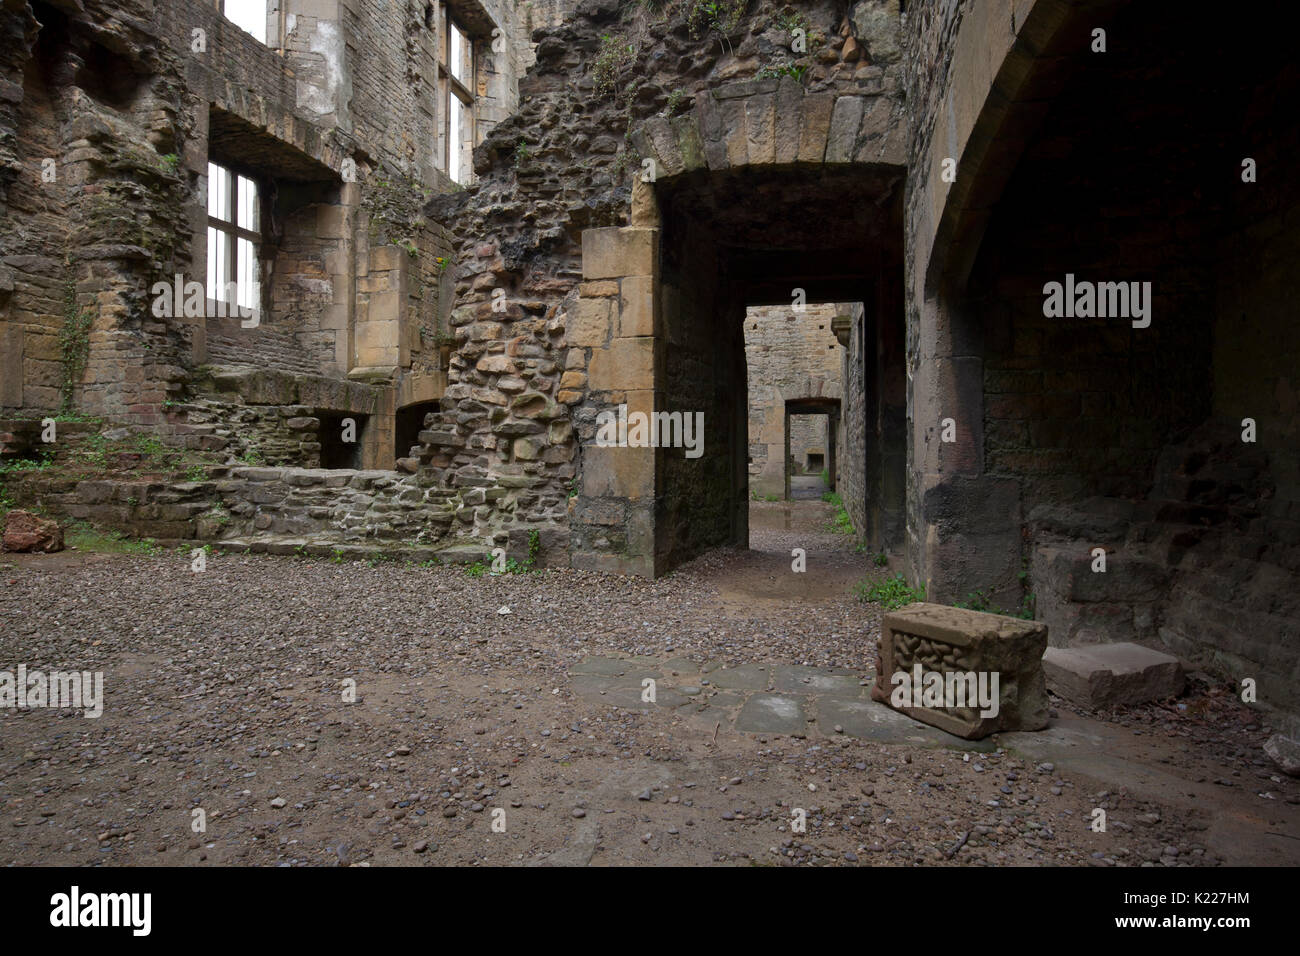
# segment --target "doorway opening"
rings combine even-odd
[[[813,415],[827,425],[825,442],[801,447],[794,462],[804,470],[815,453],[849,508],[856,534],[876,547],[902,545],[905,448],[905,362],[903,324],[903,170],[874,163],[698,170],[658,182],[656,189],[661,222],[659,291],[664,341],[656,383],[667,409],[705,413],[705,454],[697,459],[661,454],[656,457],[655,563],[658,574],[714,546],[748,547],[751,498],[789,498],[790,460],[788,416]],[[806,370],[791,384],[781,386],[779,342],[799,337],[805,323],[817,341],[816,351],[839,359],[838,388],[829,388],[822,374]],[[765,475],[769,483],[761,492],[755,481]],[[898,469],[888,482],[884,469]]]
[[[327,469],[360,469],[362,465],[362,444],[368,416],[345,412],[322,412],[318,415],[320,422],[319,435],[321,467]]]

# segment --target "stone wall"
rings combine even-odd
[[[136,537],[148,537],[163,541],[208,541],[242,549],[292,538],[281,553],[291,553],[296,546],[313,545],[313,553],[328,552],[339,545],[364,544],[390,550],[439,544],[454,519],[453,509],[435,489],[423,488],[416,478],[385,470],[281,468],[260,466],[227,466],[212,469],[208,480],[173,482],[143,481],[59,481],[32,477],[21,484],[22,494],[53,514],[69,519],[86,521]]]
[[[745,316],[745,352],[748,380],[749,462],[750,488],[759,495],[784,494],[785,401],[804,398],[842,399],[843,350],[839,345],[831,326],[838,309],[831,305],[809,305],[801,314],[789,308],[750,307]],[[804,470],[809,449],[817,450],[828,467],[827,415],[800,415],[791,419],[790,453],[800,472]]]
[[[211,361],[370,381],[428,400],[422,381],[441,369],[439,347],[453,300],[445,277],[452,250],[440,225],[417,215],[428,195],[448,187],[439,145],[445,91],[435,86],[443,4],[368,0],[278,0],[271,4],[267,45],[225,20],[209,0],[180,0],[165,4],[100,0],[80,9],[35,1],[6,3],[4,23],[12,35],[3,69],[7,85],[0,130],[3,201],[25,226],[0,238],[0,364],[6,372],[0,407],[26,413],[51,411],[62,404],[169,436],[178,422],[161,411],[187,396],[188,370]],[[255,324],[231,319],[157,315],[154,283],[204,279],[209,159],[258,180],[262,215],[262,306]],[[531,56],[531,12],[512,3],[457,3],[456,14],[475,39],[479,138],[516,105],[518,76]],[[59,332],[76,345],[70,363]],[[547,18],[563,15],[561,3],[547,5]]]
[[[828,417],[820,415],[792,415],[790,423],[791,443],[790,458],[794,473],[803,474],[808,473],[817,474],[820,470],[817,466],[820,462],[824,468],[828,461],[826,457],[828,451],[827,437]]]

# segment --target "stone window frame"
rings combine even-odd
[[[238,295],[235,303],[226,302],[224,298],[216,298],[209,282],[214,252],[212,234],[225,246],[225,273],[215,279],[223,292],[234,282],[237,291],[242,288],[238,276],[238,240],[243,239],[252,244],[251,259],[253,278],[252,315],[259,317],[263,310],[263,291],[261,281],[261,256],[265,238],[262,228],[264,217],[262,202],[266,190],[260,178],[208,157],[208,188],[210,197],[213,184],[212,170],[216,169],[228,175],[231,188],[226,191],[225,218],[211,214],[210,198],[205,207],[208,236],[204,276],[205,295],[210,315],[228,312],[239,303]],[[241,180],[251,183],[256,190],[251,205],[255,226],[252,230],[239,225],[238,200]]]
[[[441,102],[445,117],[441,127],[442,146],[440,156],[443,171],[458,185],[468,185],[472,178],[472,166],[462,169],[457,162],[456,176],[452,174],[453,126],[452,119],[453,96],[460,104],[463,121],[467,126],[462,135],[471,143],[471,151],[477,138],[476,97],[473,89],[479,64],[478,45],[474,34],[454,16],[449,6],[444,5],[441,23],[442,36],[438,45],[438,72]],[[464,40],[464,48],[467,59],[463,73],[469,84],[453,73],[450,63],[454,29]]]

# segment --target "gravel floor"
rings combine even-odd
[[[862,669],[873,656],[878,613],[848,593],[871,563],[843,538],[823,531],[829,511],[821,502],[753,506],[750,552],[717,551],[654,583],[567,570],[475,579],[456,569],[217,554],[198,575],[185,558],[72,555],[0,560],[0,666],[104,671],[106,704],[99,720],[51,710],[0,710],[0,864],[380,864],[639,863],[879,864],[1008,863],[1061,864],[1216,863],[1219,854],[1199,841],[1204,821],[1009,755],[879,745],[813,729],[803,739],[710,732],[672,712],[637,713],[581,700],[570,687],[569,668],[590,654],[684,656],[703,661],[797,663]],[[1092,833],[1088,815],[1099,805],[1128,825]],[[790,574],[790,549],[808,549],[809,574]],[[806,833],[791,832],[796,807],[806,812]],[[345,681],[355,681],[357,702],[344,702]]]

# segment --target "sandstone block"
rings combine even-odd
[[[585,279],[613,278],[628,275],[649,275],[654,273],[657,258],[658,229],[623,227],[603,227],[584,230],[582,236],[583,275]]]
[[[1059,696],[1077,705],[1091,709],[1138,704],[1150,700],[1174,696],[1182,692],[1184,679],[1180,662],[1173,656],[1132,643],[1117,643],[1074,648],[1049,648],[1042,661],[1048,687]]]
[[[776,95],[775,118],[775,162],[783,164],[795,162],[798,157],[801,130],[803,90],[798,80],[791,76],[783,76],[780,81]]]
[[[835,102],[832,115],[825,157],[826,163],[842,163],[851,161],[856,143],[856,137],[864,109],[863,97],[848,96],[838,98]]]
[[[798,156],[799,162],[822,162],[825,153],[835,99],[831,94],[820,93],[805,96],[803,102],[802,120]]]
[[[486,355],[478,360],[476,367],[480,372],[501,374],[514,372],[516,369],[510,359],[501,353],[492,355]]]
[[[621,285],[619,335],[625,337],[655,335],[653,280],[651,276],[628,276],[623,279]]]
[[[1048,640],[1045,624],[976,611],[918,602],[884,616],[876,679],[870,695],[909,716],[965,739],[978,739],[999,731],[1044,729],[1047,725],[1048,710],[1042,658]],[[931,689],[938,687],[939,695],[931,696]]]
[[[3,550],[13,552],[42,553],[50,553],[63,550],[64,545],[62,531],[55,520],[39,516],[20,509],[15,509],[8,512],[5,518],[2,541]]]
[[[704,147],[695,116],[689,113],[672,119],[671,124],[684,170],[689,171],[707,166],[704,151]]]
[[[654,388],[654,339],[649,337],[617,338],[610,343],[609,348],[593,350],[589,373],[590,387],[597,390],[619,390],[650,389]]]
[[[321,205],[317,211],[317,236],[322,239],[345,239],[348,234],[348,227],[345,207],[336,205]]]
[[[567,340],[570,344],[583,347],[592,346],[604,346],[609,337],[611,322],[611,311],[609,299],[584,297],[579,300],[576,315],[570,323],[567,333]]]
[[[775,97],[772,93],[750,96],[745,102],[747,159],[749,164],[761,164],[774,162],[776,153],[776,132]]]

